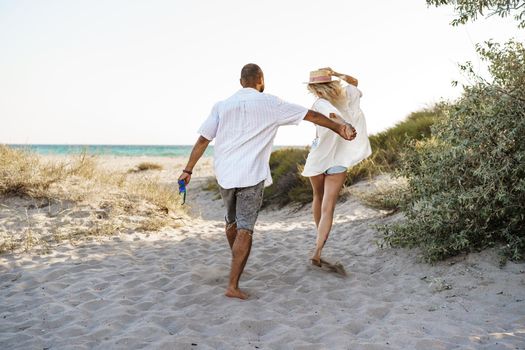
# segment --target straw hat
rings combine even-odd
[[[311,84],[328,83],[333,81],[329,70],[328,70],[318,69],[320,70],[311,71],[310,73],[309,82],[306,84]]]

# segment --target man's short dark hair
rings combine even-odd
[[[260,78],[261,78],[263,73],[262,70],[257,64],[249,63],[244,66],[241,71],[241,81],[245,83],[243,84],[248,84],[252,85],[258,82]]]

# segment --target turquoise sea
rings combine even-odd
[[[193,145],[60,145],[58,144],[54,145],[48,144],[44,145],[34,144],[8,144],[9,147],[32,151],[38,154],[47,155],[66,155],[86,153],[93,155],[133,156],[153,156],[166,157],[189,156]],[[209,145],[204,155],[207,156],[213,156],[213,145]],[[295,148],[301,146],[274,146],[272,150],[291,147]]]
[[[130,156],[159,156],[164,157],[185,156],[189,156],[192,146],[190,145],[47,145],[30,144],[32,145],[9,144],[10,147],[32,151],[38,154],[42,154],[46,155],[50,154],[63,155],[77,154],[85,152],[88,154],[99,155]],[[213,146],[210,145],[206,150],[205,155],[209,156],[213,155]]]

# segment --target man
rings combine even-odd
[[[274,96],[263,93],[265,86],[263,72],[257,64],[247,64],[242,68],[240,82],[243,88],[229,98],[215,104],[209,116],[199,130],[200,136],[193,148],[187,165],[178,179],[190,183],[192,170],[212,140],[216,138],[214,154],[215,173],[226,209],[226,234],[232,253],[232,259],[229,283],[225,295],[234,298],[247,299],[248,295],[239,289],[239,279],[243,271],[250,253],[254,226],[262,203],[263,189],[272,183],[269,165],[269,160],[275,135],[279,126],[293,124],[297,125],[303,119],[332,130],[348,141],[356,137],[355,129],[350,124],[341,124],[316,112],[297,105],[288,103]]]

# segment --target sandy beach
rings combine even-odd
[[[260,214],[255,230],[252,252],[240,284],[252,296],[246,301],[226,298],[223,294],[227,283],[231,255],[224,233],[222,201],[215,194],[202,189],[213,174],[212,160],[204,157],[195,170],[194,178],[188,188],[188,213],[177,227],[167,227],[156,233],[130,232],[78,243],[65,241],[45,253],[35,251],[0,254],[0,349],[422,349],[525,349],[525,263],[508,263],[500,268],[498,255],[492,250],[460,256],[432,265],[420,262],[417,250],[380,248],[377,243],[380,237],[373,226],[402,219],[400,214],[391,215],[365,206],[354,194],[360,191],[369,191],[389,177],[382,177],[359,183],[345,190],[344,200],[337,207],[332,232],[323,254],[328,259],[341,262],[348,275],[344,277],[312,266],[308,261],[316,238],[309,206],[264,209]],[[146,176],[156,176],[164,183],[174,186],[185,158],[100,157],[100,166],[113,171],[126,171],[144,161],[160,163],[164,170],[147,172]],[[13,231],[13,215],[30,217],[35,235],[46,230],[49,219],[43,208],[28,208],[27,202],[16,198],[2,198],[9,206],[0,206],[0,231]],[[81,215],[81,209],[66,214],[61,220],[73,220],[68,215]],[[46,156],[50,160],[58,160],[60,156]]]

